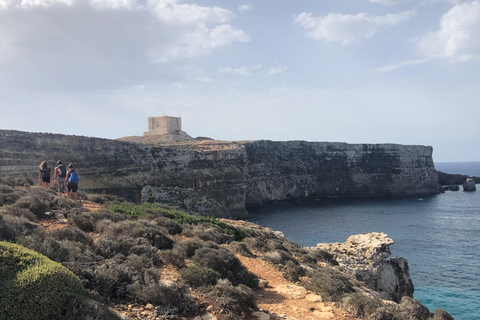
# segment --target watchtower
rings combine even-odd
[[[144,132],[144,136],[151,135],[163,135],[173,133],[177,131],[181,131],[181,117],[160,116],[162,117],[148,117],[148,131]]]

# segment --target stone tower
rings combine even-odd
[[[162,117],[148,117],[148,131],[144,132],[144,136],[155,135],[164,135],[176,132],[181,130],[181,117],[160,116]]]

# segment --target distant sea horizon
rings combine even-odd
[[[262,226],[281,231],[289,238],[303,246],[314,246],[318,243],[344,242],[351,235],[370,232],[384,232],[396,242],[391,246],[392,255],[406,258],[409,263],[411,277],[415,287],[414,297],[428,307],[431,312],[438,308],[446,309],[456,320],[478,320],[480,316],[480,278],[478,274],[480,270],[480,189],[478,184],[476,192],[450,191],[437,195],[425,197],[405,197],[321,199],[315,202],[298,204],[284,203],[271,204],[264,207],[249,210],[251,216],[249,220]],[[435,168],[442,172],[475,176],[480,176],[480,162],[435,162]]]

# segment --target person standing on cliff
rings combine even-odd
[[[52,176],[52,174],[51,170],[48,166],[48,163],[45,161],[43,161],[40,165],[39,180],[43,186],[43,187],[49,189]]]
[[[71,162],[68,166],[68,171],[66,176],[67,186],[68,191],[67,196],[75,201],[79,198],[77,193],[78,189],[79,177],[77,173],[74,169],[74,167],[72,163]]]
[[[54,171],[54,180],[58,187],[58,194],[61,198],[63,196],[67,197],[66,177],[67,171],[66,167],[63,164],[61,160],[57,160],[57,166]]]

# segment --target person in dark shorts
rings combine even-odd
[[[43,187],[48,188],[50,187],[52,176],[51,168],[48,167],[48,163],[45,161],[43,161],[40,165],[39,176],[39,180]]]
[[[61,160],[57,160],[57,166],[54,171],[54,182],[57,184],[58,188],[58,194],[60,197],[65,196],[66,198],[67,194],[66,179],[67,171],[66,167],[63,164]]]
[[[77,195],[79,178],[77,173],[74,169],[74,167],[72,163],[71,162],[68,166],[68,171],[66,176],[67,186],[68,191],[67,195],[70,199],[77,200],[78,198],[78,193]]]

